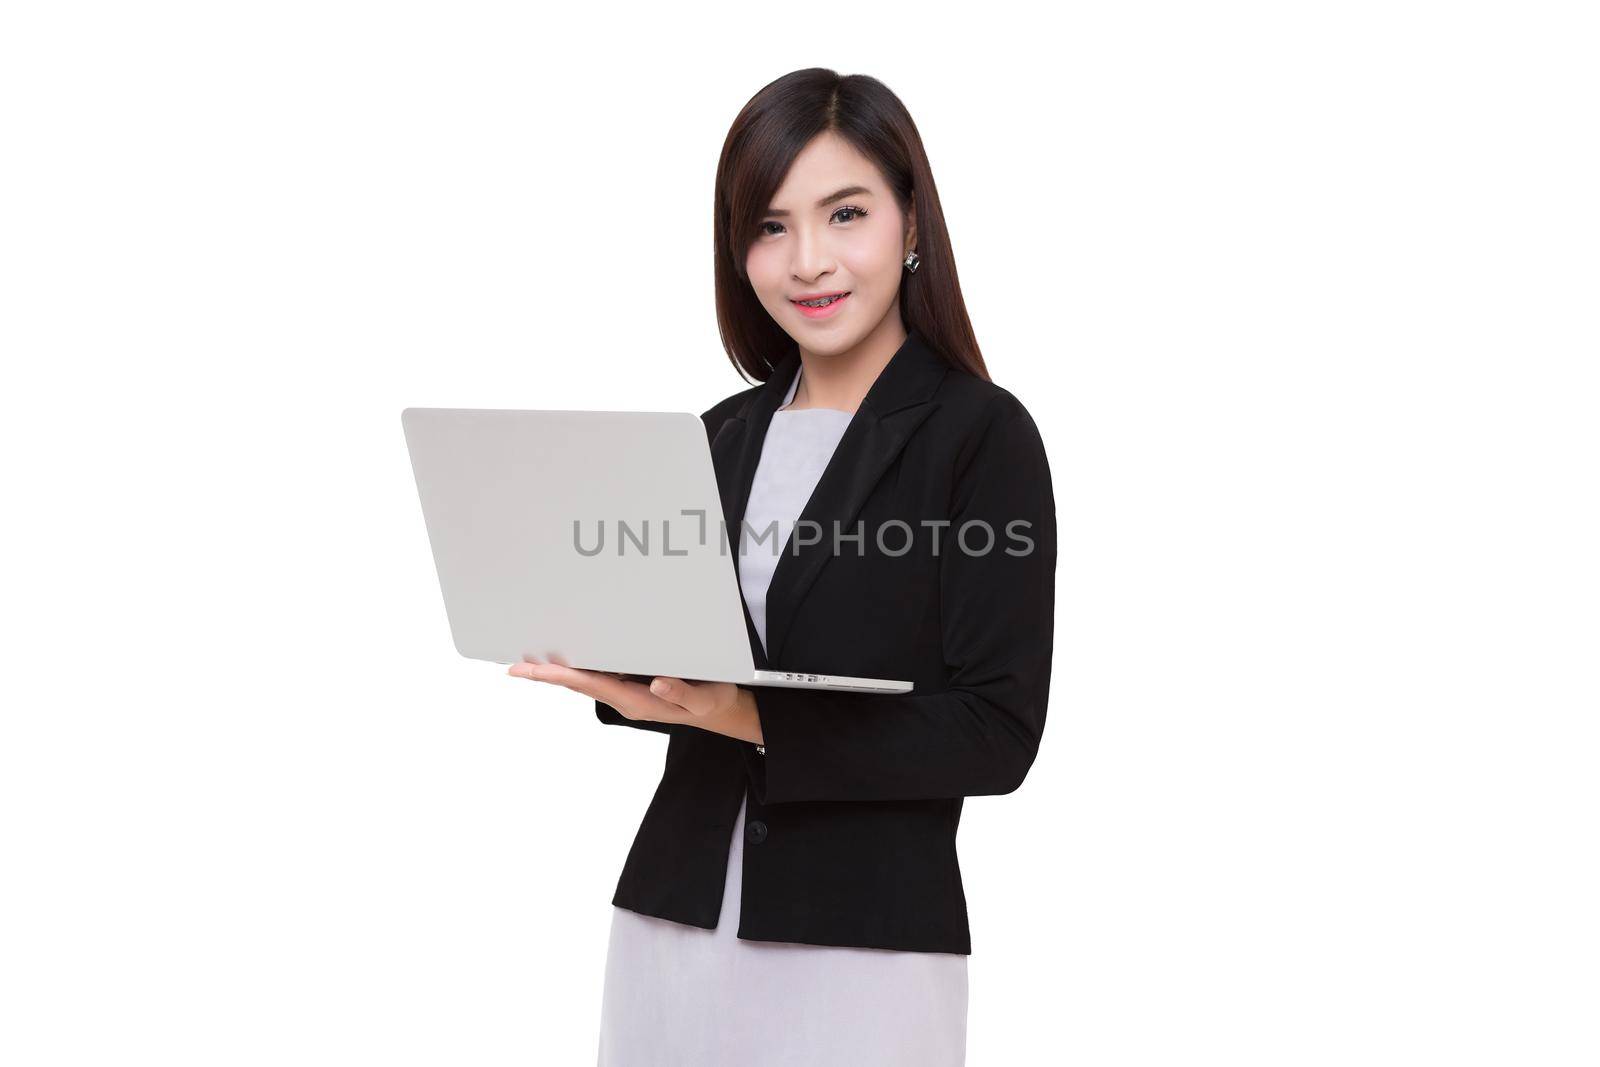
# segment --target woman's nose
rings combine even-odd
[[[795,252],[791,268],[794,277],[801,282],[808,285],[831,271],[833,266],[831,254],[823,237],[802,232],[797,238],[793,245]]]

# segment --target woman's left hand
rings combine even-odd
[[[586,670],[553,663],[526,661],[509,666],[508,675],[560,685],[607,704],[627,718],[689,725],[759,744],[763,743],[754,692],[727,682],[689,682],[679,678],[657,677],[647,686],[609,672]]]

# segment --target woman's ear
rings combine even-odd
[[[908,252],[916,247],[917,236],[915,206],[915,198],[913,193],[910,203],[910,207],[907,214],[907,243],[904,251]]]

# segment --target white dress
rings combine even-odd
[[[723,901],[716,930],[709,930],[614,907],[605,974],[598,1067],[964,1067],[969,992],[966,954],[752,941],[738,939],[745,804],[742,800],[731,838]],[[850,413],[831,409],[780,410],[768,426],[744,519],[755,540],[741,529],[739,571],[746,602],[760,639],[765,642],[765,593],[783,546],[851,419]],[[791,402],[801,377],[798,371],[782,404]],[[776,537],[767,534],[768,525],[777,522]]]

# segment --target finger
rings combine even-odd
[[[661,721],[683,721],[689,717],[678,705],[654,695],[644,683],[622,680],[604,672],[567,667],[557,664],[524,663],[519,665],[526,670],[526,676],[560,685],[605,703],[636,718],[644,717]]]
[[[713,685],[697,685],[677,678],[657,677],[650,684],[649,691],[664,700],[669,701],[693,716],[705,716],[715,711],[716,694]]]
[[[592,672],[553,663],[524,662],[512,666],[509,672],[519,676],[552,683],[582,692],[586,692],[597,680],[606,677],[598,672]]]
[[[576,671],[577,669],[566,667],[560,664],[537,661],[524,661],[510,665],[506,672],[512,676],[558,684],[564,684],[572,679],[558,677],[558,671]]]
[[[519,662],[508,667],[507,674],[516,677],[532,680],[546,680],[535,673],[533,669],[544,665],[528,662]]]

